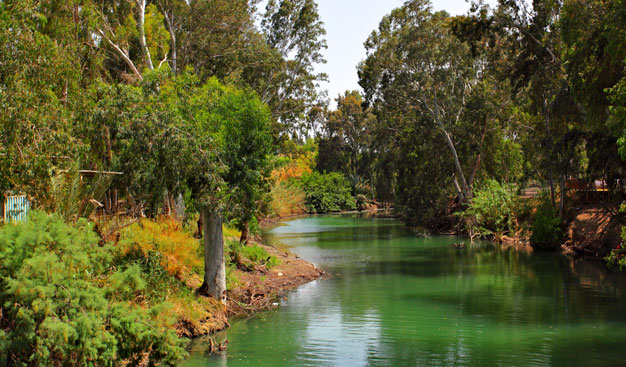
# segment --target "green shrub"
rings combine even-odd
[[[504,184],[504,185],[495,180],[488,180],[484,186],[475,192],[472,202],[463,214],[464,217],[473,219],[475,227],[472,229],[477,231],[481,237],[488,237],[492,235],[501,235],[515,230],[516,222],[516,212],[518,205],[517,197],[514,190],[511,186]]]
[[[279,260],[275,256],[271,256],[265,249],[258,245],[254,244],[250,246],[245,246],[242,251],[244,256],[252,262],[257,263],[264,264],[269,269],[279,264]]]
[[[274,256],[272,256],[262,247],[256,244],[245,246],[241,245],[239,241],[232,240],[226,242],[225,250],[227,267],[231,266],[236,267],[237,265],[244,266],[249,270],[253,270],[254,265],[264,265],[269,269],[279,264],[280,260]]]
[[[154,321],[156,309],[143,309],[128,302],[146,286],[138,266],[112,272],[112,247],[98,245],[98,238],[86,221],[80,219],[76,226],[66,225],[59,217],[33,212],[27,222],[0,227],[0,298],[3,302],[0,323],[0,365],[29,366],[61,365],[66,366],[116,366],[125,362],[135,366],[148,353],[152,364],[172,365],[185,354],[182,344],[173,331],[160,326]]]
[[[541,250],[555,250],[558,246],[562,237],[561,220],[558,216],[556,210],[548,203],[542,203],[537,209],[532,225],[532,233],[530,238],[530,242],[533,248]]]
[[[626,267],[626,247],[625,249],[621,243],[617,248],[612,250],[607,257],[603,258],[606,262],[607,267],[612,268],[610,267],[618,266],[621,271]],[[623,241],[626,240],[626,227],[622,227],[622,231],[621,236]],[[623,206],[620,211],[624,212],[625,208]]]
[[[616,249],[613,249],[608,256],[603,259],[606,261],[607,267],[612,268],[610,267],[618,266],[621,271],[626,266],[626,250],[620,246]]]
[[[343,175],[339,173],[320,174],[319,172],[314,172],[302,176],[300,183],[305,195],[305,204],[309,213],[323,213],[338,212],[344,210],[356,210],[356,203],[355,199],[352,195],[351,185]]]

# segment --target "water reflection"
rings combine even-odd
[[[267,241],[286,247],[332,273],[335,277],[306,285],[291,293],[280,309],[261,314],[252,319],[235,323],[228,333],[230,341],[228,353],[208,357],[201,341],[193,346],[191,358],[182,366],[404,366],[427,365],[454,366],[613,366],[621,364],[622,342],[626,336],[626,281],[623,275],[608,271],[599,263],[566,258],[553,254],[530,254],[500,249],[488,243],[472,243],[462,250],[451,245],[461,239],[450,237],[417,238],[397,222],[372,218],[331,216],[297,219],[267,233]]]

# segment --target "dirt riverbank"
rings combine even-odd
[[[251,270],[236,269],[233,274],[237,281],[227,292],[227,305],[223,305],[210,298],[200,297],[202,306],[194,312],[185,313],[189,317],[183,317],[176,325],[177,335],[184,337],[193,338],[211,334],[229,327],[229,320],[239,317],[247,317],[257,312],[277,307],[279,299],[289,290],[327,275],[323,270],[291,253],[258,243],[256,243],[267,251],[271,256],[275,256],[279,261],[278,265],[269,269],[264,266],[257,266]],[[197,289],[203,281],[198,275],[194,275],[184,281],[190,289]]]

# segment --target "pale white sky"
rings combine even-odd
[[[328,90],[328,96],[331,101],[331,107],[335,106],[335,98],[347,90],[360,90],[356,68],[357,64],[365,58],[365,49],[363,44],[374,29],[377,29],[382,17],[403,4],[405,0],[317,0],[320,16],[327,32],[326,38],[328,47],[324,54],[328,64],[318,66],[317,71],[326,73],[329,77],[329,83],[322,83],[322,89]],[[470,3],[463,0],[432,0],[433,10],[444,10],[453,15],[466,14],[470,7]]]

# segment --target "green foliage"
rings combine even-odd
[[[626,265],[626,250],[624,247],[624,242],[626,239],[626,226],[623,226],[621,229],[622,244],[619,244],[616,249],[612,249],[608,256],[607,255],[604,259],[608,268],[618,266],[621,272]],[[626,210],[626,205],[622,204],[619,211],[623,214]]]
[[[220,137],[223,152],[222,159],[226,166],[225,180],[231,192],[229,199],[230,215],[237,219],[239,224],[238,229],[243,230],[253,219],[256,213],[265,208],[264,202],[269,200],[268,195],[270,189],[269,180],[271,165],[270,153],[273,147],[272,142],[270,119],[270,111],[253,92],[239,90],[232,88],[225,88],[224,92],[218,102],[215,113],[220,115],[221,128]]]
[[[350,176],[364,175],[368,173],[368,160],[371,159],[369,152],[371,145],[371,136],[376,118],[371,109],[363,107],[363,97],[356,91],[346,91],[345,94],[337,97],[337,109],[328,112],[322,127],[322,135],[318,138],[319,148],[316,165],[319,171],[338,171]]]
[[[98,175],[87,184],[87,178],[83,179],[79,172],[79,164],[77,163],[72,165],[69,169],[58,172],[52,179],[51,187],[55,213],[59,215],[67,222],[74,222],[81,218],[88,218],[92,216],[98,207],[98,200],[102,199],[105,193],[109,188],[112,181],[112,176],[101,174]]]
[[[529,241],[534,248],[542,250],[555,250],[560,243],[561,238],[563,234],[561,227],[561,221],[556,210],[546,200],[538,207],[533,220],[532,227],[532,233]]]
[[[342,174],[338,173],[321,174],[315,171],[302,176],[300,184],[305,194],[305,201],[307,208],[310,213],[325,213],[338,212],[344,210],[352,210],[356,209],[356,203],[352,194],[352,190],[349,182]]]
[[[274,256],[270,255],[264,248],[256,244],[248,245],[244,245],[237,241],[226,241],[225,254],[227,261],[227,273],[229,268],[232,275],[236,267],[241,267],[248,270],[253,270],[255,265],[264,265],[269,269],[280,264],[280,260]],[[230,278],[227,274],[227,279]]]
[[[513,186],[500,183],[494,180],[488,180],[480,189],[476,190],[472,201],[469,205],[463,216],[469,219],[471,224],[474,219],[476,228],[472,228],[482,237],[489,237],[493,235],[499,236],[503,234],[513,232],[516,226],[516,219],[518,203],[516,192]]]
[[[26,223],[5,226],[0,229],[0,295],[3,302],[2,327],[3,333],[0,343],[0,360],[3,365],[32,366],[46,366],[56,363],[68,366],[122,365],[123,360],[136,365],[148,352],[152,366],[158,363],[172,365],[185,354],[182,344],[173,331],[166,330],[154,322],[155,310],[137,307],[128,302],[139,291],[146,287],[138,266],[110,274],[113,256],[111,246],[98,246],[98,239],[88,222],[81,221],[75,226],[69,226],[57,217],[34,212]]]
[[[73,138],[71,131],[73,116],[65,107],[64,95],[77,92],[75,84],[80,77],[80,70],[75,59],[71,58],[71,48],[62,46],[52,37],[45,32],[46,25],[51,21],[46,16],[45,10],[37,1],[28,0],[24,1],[0,1],[0,58],[2,65],[0,69],[0,113],[0,192],[12,191],[26,193],[40,205],[45,206],[53,204],[50,199],[50,174],[53,166],[63,161],[63,156],[74,156],[80,148],[80,143]]]
[[[325,63],[323,52],[327,47],[324,37],[326,32],[318,11],[317,3],[313,0],[269,0],[261,20],[261,27],[269,47],[273,52],[272,57],[265,57],[261,67],[249,68],[246,73],[248,82],[271,108],[273,117],[280,125],[281,130],[292,131],[298,129],[304,130],[310,126],[303,125],[306,121],[305,116],[310,115],[309,111],[319,105],[323,104],[315,86],[327,79],[326,74],[314,74],[315,65]]]
[[[610,101],[611,89],[624,77],[624,60],[626,56],[626,15],[624,11],[626,4],[624,0],[603,1],[597,0],[582,1],[578,0],[565,0],[559,18],[559,24],[564,45],[564,65],[568,73],[568,79],[577,100],[585,106],[585,111],[588,115],[587,121],[597,126],[602,126],[607,118],[608,107],[614,104]]]
[[[250,246],[245,246],[242,251],[243,255],[251,261],[256,263],[260,263],[266,265],[268,269],[270,269],[275,266],[279,264],[279,260],[274,256],[270,256],[266,250],[257,244],[254,244]]]
[[[626,250],[620,246],[617,248],[612,250],[607,257],[603,258],[606,262],[607,267],[611,268],[612,267],[618,266],[621,271],[626,267]],[[626,238],[624,228],[622,231],[622,239]]]

